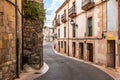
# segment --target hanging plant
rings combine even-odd
[[[43,8],[39,6],[41,5],[40,4],[33,2],[30,1],[23,4],[23,9],[24,13],[23,14],[25,15],[23,15],[25,19],[27,19],[33,21],[39,21],[43,23],[44,21],[45,15],[44,17],[45,13],[45,12]]]

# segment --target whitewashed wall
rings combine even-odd
[[[116,0],[109,0],[107,3],[107,22],[108,20],[107,25],[107,30],[110,31],[116,31],[117,25],[116,26],[117,19],[116,17],[117,15],[116,11],[117,13],[116,8],[117,10],[116,5]]]

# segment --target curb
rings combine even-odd
[[[17,80],[33,80],[45,74],[45,72],[46,74],[49,69],[49,67],[44,61],[44,63],[43,67],[39,70],[36,70],[23,73],[20,74],[20,78],[18,79],[14,79]]]

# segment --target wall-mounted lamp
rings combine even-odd
[[[102,34],[102,38],[106,38],[106,31],[103,31]]]
[[[73,19],[71,19],[70,22],[70,24],[74,26],[74,27],[78,27],[78,24],[75,23]]]
[[[74,25],[75,24],[74,20],[71,19],[70,22],[71,25]]]

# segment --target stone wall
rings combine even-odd
[[[23,34],[23,45],[24,43],[23,48],[23,66],[26,64],[28,64],[34,68],[36,69],[40,69],[42,67],[43,63],[43,32],[42,34],[43,23],[42,23],[39,21],[33,21],[26,19],[24,19]],[[40,6],[41,7],[43,8],[43,0],[34,0],[34,1],[37,5],[39,2]],[[32,0],[28,0],[26,1],[30,1]]]
[[[24,42],[23,41],[24,45],[24,49],[23,47],[24,52],[23,56],[24,60],[23,59],[23,64],[28,64],[37,69],[41,68],[41,67],[43,64],[43,41],[42,26],[44,25],[40,24],[31,24],[31,22],[27,21],[26,21],[24,25],[24,27],[23,34],[24,32],[23,36]]]
[[[0,80],[13,80],[14,77],[15,79],[16,73],[16,33],[15,28],[16,30],[15,19],[15,7],[9,3],[5,0],[0,0]],[[21,23],[19,23],[19,28],[21,28]],[[16,1],[14,0],[10,0],[14,3]],[[19,20],[20,22],[20,17]],[[20,35],[19,37],[21,38]],[[20,3],[19,5],[21,5]],[[21,34],[21,31],[20,32]]]

